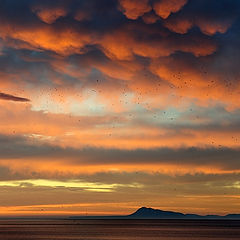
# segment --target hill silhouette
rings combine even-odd
[[[229,214],[224,216],[214,215],[203,215],[205,216],[194,214],[185,214],[178,212],[169,211],[165,211],[157,209],[142,207],[132,214],[128,215],[127,218],[136,219],[240,219],[240,214]]]
[[[166,211],[150,208],[142,207],[132,214],[127,217],[134,218],[168,218],[184,218],[184,214],[178,212]]]
[[[169,211],[165,211],[157,209],[149,208],[145,207],[141,207],[135,212],[129,215],[121,216],[73,216],[69,218],[74,219],[209,219],[236,220],[240,220],[240,214],[229,214],[224,216],[214,215],[206,215],[188,214],[184,214],[179,212]]]

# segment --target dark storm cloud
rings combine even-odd
[[[50,79],[44,84],[56,85],[55,77],[61,78],[61,85],[72,83],[86,79],[84,86],[90,86],[93,77],[92,73],[96,68],[106,81],[110,81],[112,86],[112,79],[128,80],[128,90],[135,92],[136,88],[149,89],[156,83],[155,79],[174,85],[179,94],[200,99],[212,99],[237,105],[236,100],[238,93],[236,88],[239,82],[239,71],[237,63],[239,59],[239,45],[237,39],[239,39],[239,21],[240,5],[238,1],[215,0],[209,1],[189,0],[173,1],[150,1],[144,0],[136,1],[120,0],[89,1],[85,0],[55,1],[26,0],[22,1],[10,0],[6,1],[0,0],[0,35],[3,46],[13,49],[4,53],[6,57],[13,56],[19,57],[18,49],[23,49],[48,56],[41,60],[40,70],[31,66],[33,58],[28,58],[27,64],[16,63],[16,72],[20,72],[19,65],[24,73],[30,69],[35,76],[35,84],[43,83],[43,79]],[[71,65],[75,71],[91,73],[81,79],[77,73],[73,77],[71,71],[62,73],[62,67],[57,74],[55,60],[59,61],[59,54],[63,65],[68,65],[70,55]],[[155,14],[155,21],[145,22],[146,14]],[[160,4],[167,12],[159,12],[158,5]],[[193,86],[194,90],[189,93],[186,88]],[[152,74],[151,78],[144,78],[144,74]],[[22,80],[13,80],[24,82],[25,76],[21,75]],[[6,74],[7,67],[0,70]],[[225,96],[219,93],[229,91]],[[114,89],[119,88],[118,81]],[[159,89],[159,95],[165,91]],[[8,61],[5,65],[12,65]],[[21,58],[27,58],[22,54]],[[81,58],[81,62],[75,60]],[[205,93],[207,87],[209,92]],[[140,77],[137,73],[142,73]],[[45,74],[44,78],[41,73]]]
[[[209,35],[213,35],[217,33],[224,33],[228,30],[231,25],[239,16],[240,5],[238,1],[233,0],[227,1],[229,0],[225,0],[217,1],[219,0],[208,1],[204,0],[202,1],[196,0],[192,0],[187,3],[182,10],[177,13],[170,16],[163,24],[172,31],[175,31],[179,33],[185,33],[192,29],[197,28],[205,34]]]

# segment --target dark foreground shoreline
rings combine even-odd
[[[124,219],[126,220],[102,219],[103,220],[91,219],[80,220],[74,219],[57,219],[53,220],[35,219],[23,219],[19,220],[15,219],[9,220],[0,220],[0,240],[7,240],[71,240],[133,240],[154,240],[158,239],[163,240],[180,240],[191,239],[195,240],[224,239],[233,240],[240,239],[240,220],[191,220],[187,219],[179,220],[140,220]]]

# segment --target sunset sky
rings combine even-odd
[[[188,213],[207,214],[240,213],[240,0],[46,0],[0,0],[0,216],[57,215],[109,215],[128,214],[143,206]]]

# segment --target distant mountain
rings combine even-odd
[[[240,214],[229,214],[225,216],[213,215],[205,215],[205,216],[194,214],[184,214],[179,212],[167,211],[160,210],[151,208],[142,207],[135,212],[134,213],[127,216],[125,217],[132,219],[240,219]]]
[[[132,214],[127,216],[127,217],[132,218],[136,218],[153,219],[157,219],[162,218],[166,219],[173,218],[184,218],[185,215],[181,213],[177,212],[168,211],[164,211],[156,209],[149,208],[143,207],[142,207]]]
[[[213,215],[205,215],[205,216],[194,214],[185,214],[178,212],[169,211],[165,211],[157,209],[142,207],[135,212],[129,215],[123,216],[73,216],[69,218],[72,219],[120,219],[170,219],[209,219],[236,220],[240,220],[240,214],[229,214],[225,216]]]

